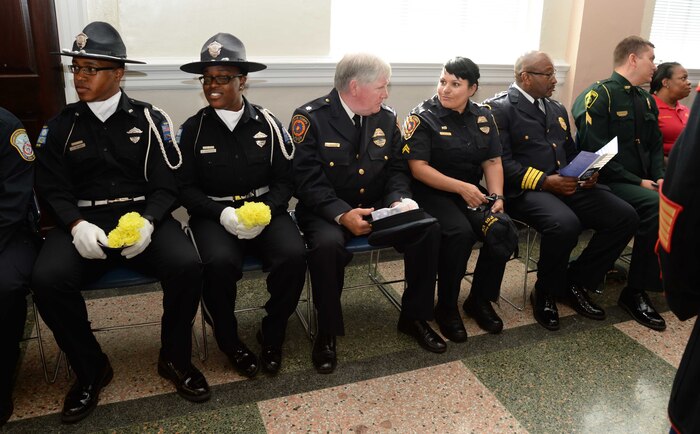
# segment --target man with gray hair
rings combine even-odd
[[[401,136],[394,111],[382,103],[387,98],[391,69],[386,62],[369,54],[349,54],[337,64],[333,90],[327,95],[305,104],[296,110],[291,121],[290,130],[297,149],[293,164],[298,200],[296,216],[309,246],[308,259],[315,307],[318,311],[318,331],[312,351],[312,362],[319,373],[332,373],[336,365],[336,336],[345,334],[340,301],[345,267],[353,256],[343,247],[351,237],[369,235],[373,227],[367,220],[375,208],[398,207],[403,210],[415,209],[417,205],[411,198],[410,177],[405,161],[400,158]],[[432,317],[440,231],[437,223],[431,223],[412,236],[392,239],[389,243],[405,254],[405,273],[407,284],[402,300],[402,310],[398,324],[399,331],[411,335],[427,350],[438,353],[446,351],[446,344],[427,323]]]

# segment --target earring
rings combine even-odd
[[[243,91],[244,90],[244,86],[240,86],[239,89],[241,91]]]

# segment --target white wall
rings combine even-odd
[[[179,124],[206,104],[194,75],[179,71],[179,65],[198,59],[203,42],[218,31],[233,33],[245,43],[249,60],[267,63],[268,69],[250,75],[246,95],[253,102],[268,108],[286,125],[294,109],[310,100],[326,94],[331,88],[335,60],[329,57],[331,0],[286,1],[282,0],[257,0],[254,4],[237,0],[209,0],[202,2],[191,0],[61,0],[56,2],[61,47],[69,47],[77,33],[90,21],[105,20],[116,26],[124,38],[130,58],[147,61],[148,65],[131,65],[123,86],[131,97],[150,102],[169,112],[175,123]],[[625,35],[635,33],[648,37],[654,0],[544,0],[540,47],[554,58],[559,83],[554,96],[568,108],[580,90],[595,80],[610,76],[612,48]],[[419,102],[433,95],[441,64],[393,64],[393,75],[388,104],[394,108],[401,120]],[[480,89],[473,100],[481,101],[507,88],[513,79],[511,63],[506,65],[481,65]],[[482,23],[484,29],[475,32],[475,43],[488,43],[488,31],[509,31],[499,28],[497,23]],[[66,74],[68,102],[77,100],[70,75]],[[368,14],[368,24],[358,23],[359,30],[392,17],[376,17]],[[439,30],[426,34],[422,37],[434,37],[437,43],[451,43],[440,39]],[[693,82],[700,80],[700,71],[690,71]],[[692,92],[686,103],[690,104],[696,92]]]

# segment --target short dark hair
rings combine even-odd
[[[650,85],[650,92],[655,93],[659,91],[663,85],[663,80],[672,78],[674,71],[675,67],[682,66],[677,62],[664,62],[657,67],[657,69],[653,75]]]
[[[637,55],[648,48],[655,48],[654,44],[649,41],[638,36],[629,36],[618,43],[614,51],[613,59],[615,67],[623,65],[626,61],[629,55],[633,53]]]
[[[470,85],[477,85],[478,89],[478,80],[480,77],[480,73],[479,68],[473,61],[468,58],[458,56],[449,60],[444,64],[444,68],[447,73],[454,75],[457,77],[468,81]]]

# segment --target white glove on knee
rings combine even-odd
[[[98,242],[106,246],[108,242],[107,236],[103,230],[97,226],[84,220],[74,226],[71,230],[71,234],[73,237],[73,244],[81,256],[87,259],[105,259],[106,255],[98,243]]]
[[[139,229],[140,233],[140,237],[138,241],[133,245],[122,250],[121,255],[129,259],[133,258],[144,251],[151,242],[151,236],[154,230],[153,224],[148,220],[142,217],[141,218],[143,221],[143,226]]]

